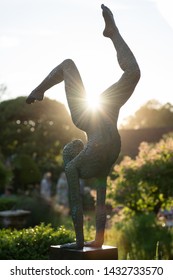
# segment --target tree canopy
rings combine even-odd
[[[71,119],[64,105],[56,101],[46,98],[41,102],[37,102],[31,105],[26,104],[25,97],[18,97],[18,98],[0,102],[0,152],[6,162],[8,161],[13,162],[19,165],[19,156],[20,158],[20,164],[22,167],[26,164],[23,163],[24,159],[29,162],[28,156],[36,163],[42,174],[46,170],[55,171],[58,167],[58,161],[62,166],[61,151],[65,144],[75,138],[79,138],[85,141],[85,136],[83,132],[76,128]],[[35,171],[33,174],[37,174],[38,179],[38,172]],[[30,165],[34,166],[30,161]]]
[[[126,119],[124,124],[122,126],[123,129],[130,129],[147,128],[154,127],[156,128],[168,126],[166,127],[172,127],[173,125],[173,105],[169,103],[167,103],[163,105],[158,102],[159,101],[154,100],[150,100],[136,111],[134,115],[130,116]]]

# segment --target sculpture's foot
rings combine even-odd
[[[42,101],[44,96],[44,92],[41,91],[37,89],[35,89],[35,91],[34,89],[28,97],[27,96],[26,103],[30,104],[35,102],[36,100],[41,101]]]
[[[74,242],[75,243],[67,243],[60,246],[60,248],[70,249],[74,249],[78,250],[83,249],[84,245],[80,244],[78,244]]]
[[[103,243],[103,242],[98,241],[94,240],[92,241],[86,242],[85,241],[84,246],[89,247],[99,248],[102,247]]]
[[[107,37],[111,38],[117,28],[116,27],[113,15],[109,8],[102,4],[101,7],[103,11],[103,15],[105,22],[105,28],[103,32],[103,34],[106,38]]]

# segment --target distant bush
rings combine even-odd
[[[55,213],[55,212],[51,206],[51,205],[47,204],[40,196],[36,196],[18,195],[19,196],[4,197],[0,197],[0,211],[12,210],[16,210],[20,209],[30,211],[30,215],[27,218],[26,224],[25,227],[33,227],[43,222],[47,224],[49,223],[59,225],[58,221],[59,217],[58,213]]]
[[[18,198],[16,196],[13,196],[9,197],[0,197],[0,211],[10,210],[14,208],[17,202]]]
[[[86,211],[90,211],[95,209],[95,200],[93,196],[92,197],[90,189],[88,189],[86,188],[84,192],[83,199],[83,209]]]
[[[155,214],[138,214],[125,219],[125,220],[116,224],[117,235],[117,240],[118,248],[122,251],[122,258],[125,259],[129,254],[129,258],[135,260],[151,260],[155,259],[156,255],[156,246],[159,241],[160,246],[158,254],[160,259],[172,259],[172,251],[171,253],[173,243],[172,230],[165,227],[162,227],[156,223]]]
[[[10,170],[9,171],[1,161],[0,159],[0,193],[1,195],[4,191],[6,185],[10,182],[12,178],[12,174]]]
[[[71,231],[67,230],[63,227],[59,227],[58,229],[53,229],[50,225],[46,225],[42,224],[33,228],[23,229],[18,231],[16,230],[4,229],[0,230],[0,260],[38,260],[49,259],[49,251],[50,245],[55,245],[62,244],[75,241]]]
[[[13,185],[15,190],[21,189],[26,190],[26,187],[31,184],[39,183],[41,179],[41,175],[38,166],[32,157],[28,155],[18,155],[14,157],[12,161],[12,167],[14,176],[13,181]]]
[[[114,199],[118,204],[123,204],[136,213],[151,212],[157,214],[161,207],[162,208],[170,207],[173,196],[173,187],[172,189],[173,181],[172,171],[173,169],[173,139],[172,135],[168,135],[155,144],[149,144],[144,142],[140,145],[139,149],[139,153],[135,160],[127,157],[118,165],[116,165],[114,170],[117,177],[112,183],[110,187],[110,197]]]
[[[32,212],[31,213],[28,217],[26,226],[29,227],[33,227],[43,222],[44,223],[49,224],[47,223],[52,223],[52,219],[53,219],[55,215],[56,215],[58,219],[58,215],[56,214],[54,212],[52,206],[47,203],[46,203],[44,199],[43,199],[39,196],[30,196],[23,195],[19,196],[15,206],[14,208],[17,209],[22,209],[28,211]]]

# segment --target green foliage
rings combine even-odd
[[[14,208],[18,200],[19,199],[15,196],[10,196],[12,197],[0,197],[0,211],[10,210]]]
[[[0,102],[2,97],[6,92],[7,90],[7,88],[5,84],[0,84]]]
[[[126,129],[127,128],[135,129],[142,128],[147,128],[152,127],[156,128],[161,127],[172,127],[173,121],[173,105],[169,103],[167,103],[163,105],[158,102],[159,101],[154,100],[150,100],[136,111],[134,115],[127,118],[124,125],[122,125],[122,128]]]
[[[37,165],[30,155],[19,155],[19,156],[15,156],[12,161],[12,167],[14,175],[13,185],[15,189],[21,188],[25,189],[24,187],[30,184],[40,183],[41,177],[40,171]]]
[[[27,218],[25,226],[28,227],[32,226],[32,227],[37,225],[43,222],[47,224],[50,223],[54,225],[60,224],[59,221],[59,214],[55,212],[52,206],[45,202],[46,201],[39,196],[35,195],[36,196],[19,195],[17,195],[19,196],[1,197],[0,198],[0,211],[11,210],[15,210],[19,209],[26,210],[31,212],[29,216]]]
[[[160,255],[159,246],[160,245],[159,242],[159,240],[156,245],[156,249],[155,260],[159,260],[160,259]]]
[[[35,197],[29,196],[20,196],[20,198],[17,202],[15,208],[17,209],[21,209],[26,210],[31,212],[27,220],[27,226],[32,226],[32,227],[41,223],[42,222],[46,223],[46,224],[50,223],[54,225],[59,225],[59,216],[60,214],[55,211],[52,206],[52,205],[49,204],[43,199],[39,196],[33,196]]]
[[[43,199],[39,196],[31,196],[21,195],[23,196],[19,196],[17,201],[14,207],[16,209],[21,209],[26,210],[31,212],[27,219],[27,223],[26,226],[35,226],[40,223],[43,222],[47,224],[49,223],[53,223],[56,217],[58,220],[58,214],[54,212],[53,207],[52,209],[51,205],[47,204],[44,199]]]
[[[7,145],[1,149],[5,154],[16,148],[18,151],[19,147],[23,150],[28,154],[28,152],[34,152],[38,147],[39,153],[41,148],[50,148],[52,144],[58,141],[63,145],[70,141],[74,137],[80,137],[84,138],[84,136],[73,124],[69,115],[66,110],[64,105],[54,100],[46,98],[41,102],[37,102],[32,105],[25,104],[25,97],[20,97],[15,99],[2,102],[0,105],[1,114],[0,119],[0,127],[3,127],[2,133],[0,139],[6,140]],[[5,135],[9,135],[8,139],[5,139]]]
[[[110,195],[119,203],[123,204],[128,207],[132,210],[136,212],[141,212],[145,211],[157,213],[162,206],[164,207],[170,198],[173,198],[173,175],[172,177],[173,163],[172,159],[173,157],[173,139],[171,136],[167,136],[158,143],[153,145],[146,143],[141,143],[139,149],[139,153],[135,160],[126,157],[120,164],[115,167],[115,171],[118,178],[114,180],[111,189]]]
[[[63,227],[59,227],[58,229],[54,229],[49,225],[42,224],[33,228],[25,229],[19,231],[15,230],[5,229],[0,230],[0,260],[40,260],[49,259],[49,251],[50,245],[55,245],[62,244],[74,241],[74,237],[71,232],[67,230]]]
[[[56,174],[56,181],[58,176],[58,175],[62,170],[62,150],[63,146],[72,140],[72,139],[77,138],[85,139],[84,133],[75,127],[64,105],[56,101],[46,98],[41,102],[37,102],[31,105],[26,104],[25,97],[18,97],[18,98],[1,102],[0,105],[0,150],[5,160],[11,161],[15,158],[20,159],[20,165],[23,165],[21,157],[25,156],[29,157],[28,162],[32,166],[31,159],[36,163],[41,173],[48,171],[52,172],[53,176]],[[29,176],[32,177],[30,173],[26,171],[27,174],[22,174],[23,170],[20,174],[23,178],[22,180],[26,186],[29,180]],[[15,174],[15,179],[17,182],[18,174]],[[26,163],[25,168],[26,170]]]
[[[143,214],[131,216],[116,225],[119,239],[117,239],[118,247],[122,249],[123,253],[122,258],[126,259],[126,257],[128,254],[130,259],[143,260],[150,260],[158,258],[159,259],[171,259],[171,248],[173,244],[173,241],[171,232],[168,228],[164,228],[159,225],[157,225],[154,214]],[[159,248],[157,247],[159,243]]]
[[[95,200],[93,196],[92,196],[90,192],[86,192],[83,197],[83,209],[86,211],[90,211],[95,209]]]
[[[10,182],[12,178],[12,174],[9,169],[5,167],[5,166],[1,161],[0,159],[0,193],[3,193],[4,191],[5,186],[9,183],[10,183]]]

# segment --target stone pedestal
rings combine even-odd
[[[52,245],[50,248],[50,259],[53,260],[117,260],[118,258],[118,250],[116,247],[108,246],[103,245],[101,248],[84,247],[83,249],[79,250],[74,249],[60,248],[60,245]]]

